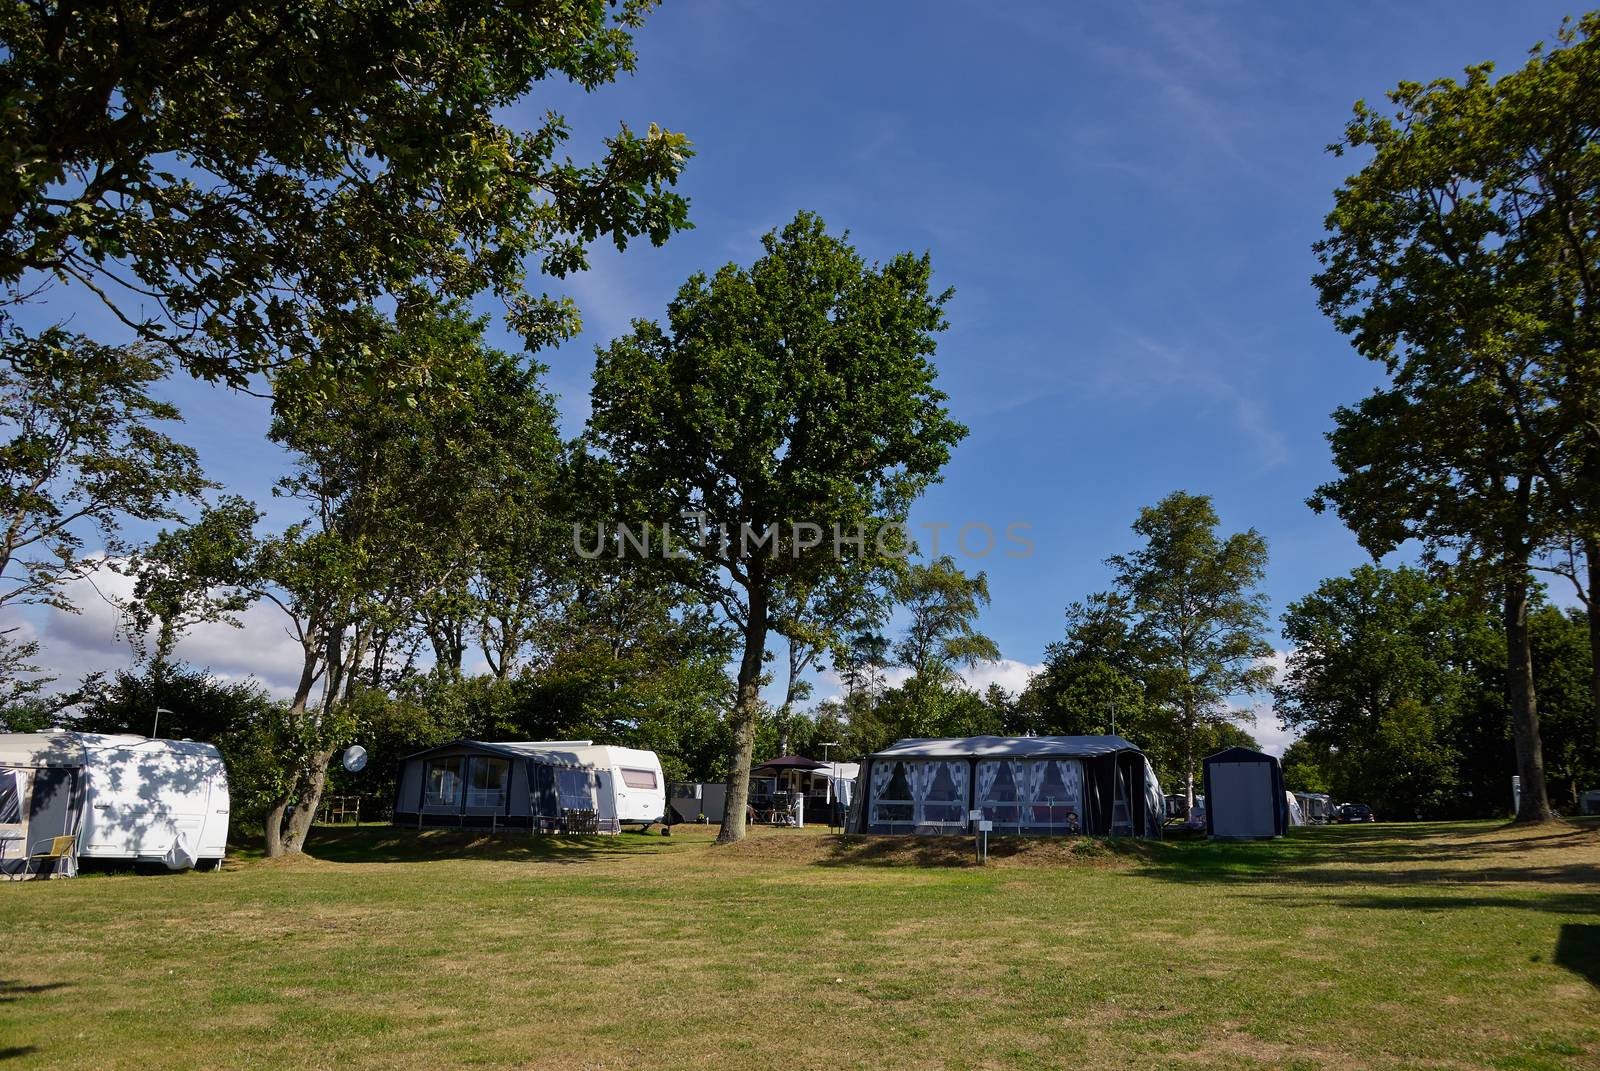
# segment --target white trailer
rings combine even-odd
[[[226,769],[215,746],[192,741],[54,731],[40,734],[0,734],[0,866],[9,874],[32,874],[43,867],[38,857],[50,850],[57,837],[73,837],[71,855],[48,861],[51,873],[73,874],[80,860],[160,862],[175,870],[220,863],[226,851],[230,803]]]
[[[638,823],[645,825],[664,821],[666,813],[666,785],[660,760],[655,752],[612,745],[598,745],[589,740],[519,742],[509,745],[523,751],[549,754],[566,762],[593,768],[598,776],[598,816],[603,828],[618,830],[622,824]]]

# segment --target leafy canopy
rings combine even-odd
[[[328,334],[347,334],[362,322],[358,310],[381,295],[462,297],[489,290],[512,302],[512,323],[535,345],[568,336],[578,327],[570,301],[520,295],[525,263],[556,277],[585,267],[587,245],[605,235],[620,248],[641,234],[658,243],[686,223],[686,201],[670,189],[689,152],[685,137],[652,127],[642,137],[622,125],[597,161],[582,164],[560,153],[570,129],[553,111],[533,130],[512,130],[499,118],[541,81],[561,77],[589,91],[634,68],[632,35],[653,3],[648,0],[453,0],[447,3],[295,1],[254,5],[156,0],[110,5],[43,4],[3,0],[0,17],[0,282],[17,301],[51,280],[67,280],[90,291],[141,338],[162,343],[194,374],[238,384],[286,356],[308,356]]]

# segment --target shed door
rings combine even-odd
[[[1206,800],[1211,809],[1214,834],[1222,837],[1274,837],[1276,833],[1271,764],[1263,762],[1219,763],[1212,766],[1212,790],[1216,800]]]

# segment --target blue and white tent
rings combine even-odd
[[[972,831],[972,812],[979,812],[997,834],[1066,835],[1079,833],[1159,837],[1164,816],[1164,799],[1156,776],[1142,750],[1120,736],[908,738],[865,758],[858,778],[850,828],[856,832],[879,833],[951,834]]]

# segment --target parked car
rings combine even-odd
[[[1336,812],[1335,821],[1342,824],[1352,823],[1375,822],[1376,818],[1371,808],[1365,804],[1353,803],[1341,804]]]

